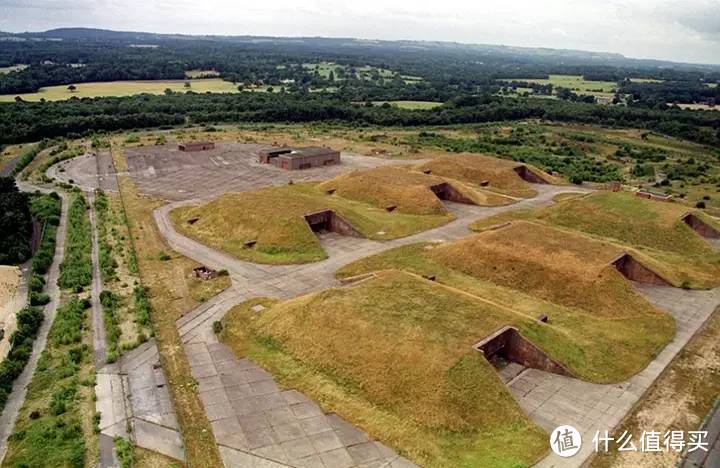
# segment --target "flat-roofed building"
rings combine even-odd
[[[198,151],[211,150],[215,148],[214,142],[206,141],[196,141],[192,142],[182,143],[178,146],[178,150],[187,152]]]
[[[331,165],[340,164],[340,152],[329,148],[321,147],[305,147],[297,148],[286,147],[282,148],[275,148],[264,150],[259,153],[259,163],[270,164],[286,170],[298,170]]]

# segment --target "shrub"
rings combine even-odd
[[[221,332],[223,328],[222,322],[220,321],[214,321],[212,325],[214,334],[217,334]]]
[[[40,293],[33,291],[29,295],[29,301],[31,306],[41,306],[45,305],[50,302],[50,296],[45,293]]]

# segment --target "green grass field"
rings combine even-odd
[[[404,109],[418,109],[422,110],[427,109],[432,109],[438,107],[442,105],[442,103],[429,101],[372,101],[373,105],[379,106],[387,103],[392,106]]]
[[[184,80],[123,81],[82,83],[74,85],[78,88],[74,91],[68,90],[68,85],[64,85],[41,88],[39,92],[18,95],[25,101],[39,101],[43,99],[50,101],[57,101],[69,99],[73,97],[81,98],[86,97],[129,96],[143,93],[156,94],[163,94],[167,88],[175,92],[181,92],[191,91],[199,93],[211,92],[216,93],[233,93],[238,92],[237,86],[232,83],[218,79],[204,79],[202,80],[190,80],[191,87],[186,89]],[[0,95],[0,102],[12,102],[17,95]]]
[[[0,74],[6,74],[8,73],[20,71],[25,69],[29,66],[25,64],[17,64],[12,66],[6,67],[0,67]]]
[[[555,87],[559,87],[568,88],[577,93],[582,94],[592,94],[598,96],[608,96],[615,92],[617,85],[615,82],[603,81],[593,81],[585,80],[583,76],[579,75],[549,75],[549,79],[535,79],[531,78],[525,79],[521,78],[515,79],[505,79],[500,81],[523,81],[531,83],[535,83],[544,85],[551,84]]]

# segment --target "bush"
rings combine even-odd
[[[50,302],[50,296],[45,293],[39,293],[34,291],[29,294],[29,301],[31,306],[41,306],[45,305]]]
[[[163,261],[167,261],[172,259],[171,258],[166,252],[162,251],[161,251],[158,256],[159,260]]]
[[[131,468],[133,465],[133,447],[130,441],[121,437],[115,437],[114,439],[115,451],[117,456],[120,463],[121,468]]]
[[[221,332],[223,328],[222,322],[220,321],[214,321],[212,325],[214,334],[217,334]]]
[[[147,295],[147,289],[143,286],[136,286],[134,289],[134,294],[135,304],[137,316],[137,322],[141,325],[148,325],[150,322],[150,316],[152,309],[149,299]]]
[[[706,207],[706,202],[701,200],[696,203],[695,207],[699,209],[705,209]]]

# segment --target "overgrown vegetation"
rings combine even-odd
[[[40,152],[46,148],[48,144],[48,140],[42,140],[40,143],[30,146],[22,152],[17,161],[11,173],[13,176],[18,174],[30,164]]]
[[[103,310],[104,324],[106,332],[107,352],[106,359],[108,363],[112,363],[116,361],[120,353],[119,344],[121,333],[118,323],[118,309],[122,299],[117,295],[110,291],[105,290],[100,293],[100,300]]]
[[[118,264],[114,257],[112,247],[109,240],[108,226],[110,222],[109,202],[106,194],[98,189],[95,193],[94,207],[97,215],[97,229],[99,252],[98,251],[100,269],[103,281],[107,282],[116,279],[116,271]]]
[[[60,267],[60,276],[57,284],[63,289],[69,289],[75,292],[80,292],[92,282],[92,272],[91,251],[92,245],[91,230],[87,204],[82,192],[74,191],[71,196],[68,214],[68,220],[67,235],[64,260]]]
[[[17,313],[16,317],[17,325],[17,329],[10,338],[11,348],[8,354],[0,365],[0,412],[4,408],[9,394],[11,392],[14,381],[22,372],[29,359],[32,352],[33,343],[44,317],[42,309],[37,307],[26,307]]]
[[[27,396],[10,439],[5,463],[10,466],[52,466],[85,467],[86,447],[93,442],[88,439],[85,431],[87,406],[94,382],[90,364],[91,354],[87,309],[90,305],[87,300],[75,298],[58,308],[56,317],[49,333],[47,346],[40,358],[37,369],[29,386]]]
[[[0,365],[0,411],[4,408],[8,395],[12,389],[13,382],[20,375],[28,361],[32,352],[33,343],[44,317],[43,308],[34,306],[46,304],[50,298],[44,291],[45,285],[45,279],[44,275],[52,262],[54,256],[57,227],[60,219],[60,197],[54,193],[50,195],[36,194],[30,195],[30,210],[34,219],[43,226],[39,247],[32,260],[31,273],[28,282],[29,300],[30,304],[16,315],[17,328],[9,338],[11,346],[10,351]]]

